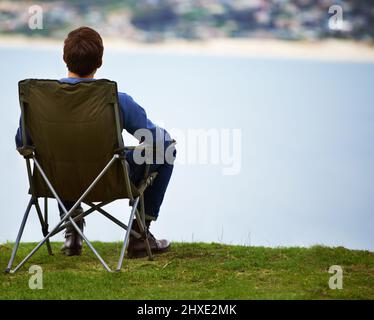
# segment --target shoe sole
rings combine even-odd
[[[60,251],[62,252],[62,253],[67,256],[80,256],[82,254],[82,250],[81,250],[65,249]]]
[[[128,251],[127,254],[127,258],[132,259],[134,259],[148,257],[148,254],[146,250],[142,251]],[[162,254],[167,252],[170,250],[170,246],[166,248],[161,250],[156,250],[152,251],[152,254],[158,255],[156,254]]]

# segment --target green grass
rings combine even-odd
[[[59,253],[60,243],[53,243],[54,256],[48,256],[44,246],[17,274],[0,274],[0,299],[186,299],[374,299],[374,253],[366,251],[353,251],[341,247],[335,248],[316,246],[309,248],[275,248],[232,246],[218,244],[186,243],[174,243],[171,251],[163,255],[156,256],[154,261],[143,259],[125,260],[123,271],[116,273],[107,273],[86,246],[81,257],[66,257]],[[111,266],[115,266],[120,248],[120,243],[98,243],[93,243]],[[329,290],[328,282],[330,275],[327,271],[331,265],[340,265],[344,272],[343,290]],[[30,290],[28,284],[30,275],[27,270],[33,263],[43,267],[43,290]],[[0,245],[0,268],[5,270],[11,251],[11,244]],[[33,244],[28,243],[20,246],[17,262],[32,248]]]

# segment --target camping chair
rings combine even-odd
[[[27,79],[19,82],[19,98],[21,110],[22,147],[17,149],[25,159],[29,181],[31,198],[26,209],[6,271],[12,273],[20,269],[35,253],[45,243],[49,254],[53,255],[49,239],[70,225],[74,227],[107,271],[112,271],[79,228],[76,222],[95,211],[100,213],[126,231],[116,271],[121,269],[129,240],[130,233],[139,240],[143,238],[149,259],[152,260],[152,254],[148,240],[149,235],[145,223],[144,201],[143,193],[156,177],[157,173],[149,173],[149,165],[145,165],[144,177],[137,187],[130,181],[128,165],[124,155],[126,150],[140,147],[125,147],[122,138],[122,127],[118,99],[117,86],[115,82],[107,80],[86,81],[73,84],[50,80]],[[34,206],[39,219],[44,237],[28,255],[13,269],[12,267],[31,207]],[[129,199],[129,203],[132,208],[127,225],[105,211],[102,207],[118,199]],[[48,232],[48,198],[55,198],[65,214],[58,224]],[[80,203],[84,203],[91,208],[75,217],[71,216]],[[68,211],[63,204],[63,200],[76,202]],[[139,226],[140,234],[132,229],[134,216]],[[44,199],[44,216],[39,203],[39,198]],[[34,145],[27,145],[30,137]],[[31,167],[31,159],[33,163],[33,171]]]

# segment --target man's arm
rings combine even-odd
[[[19,126],[16,133],[15,139],[16,147],[19,148],[22,146],[22,140],[21,127]]]
[[[145,110],[138,104],[134,101],[132,97],[124,93],[119,93],[119,101],[124,129],[132,135],[139,139],[137,135],[137,131],[142,129],[146,129],[152,134],[153,140],[153,145],[156,146],[163,145],[165,149],[169,146],[172,140],[168,132],[164,129],[156,125],[148,118]],[[141,143],[142,141],[138,141]]]
[[[19,148],[23,146],[22,137],[22,130],[21,117],[19,121],[19,126],[16,133],[15,139],[16,147]],[[33,144],[29,135],[27,131],[26,133],[26,137],[27,143],[28,146],[32,146]]]

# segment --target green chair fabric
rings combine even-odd
[[[61,199],[75,201],[79,198],[117,151],[123,149],[123,143],[121,134],[122,126],[119,114],[117,86],[115,82],[107,80],[86,81],[73,84],[60,82],[56,80],[46,80],[29,79],[19,82],[19,93],[21,102],[24,125],[35,147],[35,156]],[[116,161],[90,192],[84,200],[93,202],[108,201],[124,198],[131,198],[125,184],[125,173],[124,169],[125,161]],[[50,191],[39,172],[34,168],[32,177],[35,197],[53,197]],[[136,188],[131,184],[133,197],[138,195]]]

